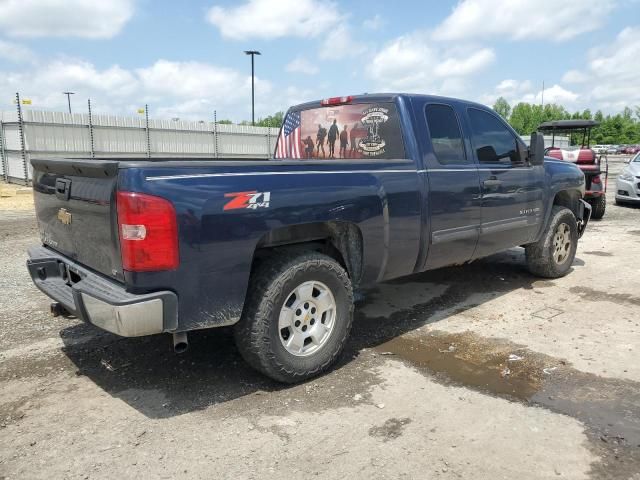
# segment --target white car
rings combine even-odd
[[[598,154],[602,154],[606,153],[607,147],[606,145],[594,145],[592,148],[593,151]]]
[[[616,204],[631,203],[636,203],[640,204],[640,151],[631,159],[626,167],[621,172],[617,179],[616,186],[616,194],[615,198]]]

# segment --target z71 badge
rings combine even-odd
[[[268,208],[270,204],[270,192],[247,191],[243,192],[239,192],[225,193],[224,197],[232,197],[234,198],[225,204],[223,210],[246,209]]]

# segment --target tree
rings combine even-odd
[[[258,126],[265,127],[280,128],[282,125],[284,117],[284,112],[281,111],[274,114],[258,120],[255,125]]]
[[[494,111],[500,115],[506,120],[508,120],[511,111],[511,107],[507,101],[504,97],[499,97],[493,106]]]
[[[218,120],[217,123],[220,124],[230,124],[234,123],[230,120],[226,119],[221,119],[223,120]]]
[[[540,123],[553,120],[572,119],[593,119],[599,122],[599,126],[593,129],[591,137],[591,144],[640,144],[640,107],[635,107],[635,118],[633,109],[627,107],[621,113],[605,116],[599,109],[593,116],[590,109],[571,114],[562,106],[554,104],[548,104],[543,107],[539,105],[521,102],[512,108],[508,121],[517,132],[522,135],[527,135],[536,130]],[[572,144],[578,144],[582,142],[582,135],[577,133],[570,136]]]

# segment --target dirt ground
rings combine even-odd
[[[537,279],[526,273],[522,249],[515,249],[463,267],[442,269],[377,286],[358,307],[351,340],[339,366],[327,375],[301,385],[284,387],[255,374],[241,361],[227,329],[192,333],[190,351],[178,357],[172,352],[170,336],[130,339],[118,338],[76,321],[48,316],[49,300],[32,286],[24,265],[27,246],[39,242],[32,211],[15,209],[0,199],[0,467],[0,478],[234,478],[356,478],[379,479],[417,478],[532,479],[547,478],[640,479],[640,274],[640,208],[614,206],[611,194],[604,220],[592,222],[582,240],[570,275],[553,281]],[[610,192],[623,162],[613,161]]]

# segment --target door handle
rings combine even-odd
[[[495,178],[491,178],[483,181],[483,186],[488,189],[491,189],[496,188],[502,185],[502,181]]]

